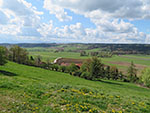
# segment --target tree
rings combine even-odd
[[[137,71],[136,67],[133,62],[134,61],[132,61],[130,66],[129,67],[127,71],[128,73],[128,75],[130,82],[136,82],[138,78],[137,75]]]
[[[98,56],[99,52],[91,52],[91,56]]]
[[[111,70],[110,68],[111,73],[111,77],[113,80],[117,80],[119,77],[119,72],[116,66],[111,66]]]
[[[53,64],[55,72],[56,71],[58,71],[59,67],[59,65],[57,64]]]
[[[66,66],[59,66],[59,70],[62,72],[65,72],[66,70]]]
[[[3,64],[7,63],[6,58],[6,48],[1,46],[0,47],[0,65],[5,65]]]
[[[88,64],[91,64],[92,60],[93,59],[88,59],[82,64],[81,69],[82,72],[87,72],[85,71],[90,72],[90,65]]]
[[[30,56],[30,60],[33,61],[34,61],[34,60],[33,56]]]
[[[35,60],[35,62],[36,66],[40,66],[41,60],[42,58],[39,54]]]
[[[111,77],[110,66],[107,66],[105,72],[106,70],[106,75],[107,79],[110,79]]]
[[[71,74],[79,69],[73,62],[68,68],[69,68],[69,70],[70,74]]]
[[[90,75],[92,79],[97,78],[103,77],[104,75],[104,67],[103,69],[104,65],[100,62],[102,61],[96,57],[93,57],[91,63],[90,65],[89,63],[90,67]]]
[[[122,80],[124,79],[124,76],[122,72],[120,70],[119,75],[119,79]]]
[[[101,60],[96,57],[92,57],[91,59],[87,59],[83,64],[81,67],[81,70],[83,74],[82,73],[82,77],[86,78],[91,80],[97,78],[103,78],[105,74],[104,65],[105,64],[102,64]]]
[[[142,73],[141,78],[141,79],[145,86],[150,87],[150,68],[146,68],[142,71],[141,75]]]
[[[81,51],[80,54],[80,56],[87,56],[86,51]]]
[[[50,63],[50,59],[48,57],[46,61],[47,65],[48,65],[52,64]]]
[[[9,56],[10,59],[9,60],[22,64],[26,64],[26,63],[28,59],[28,54],[27,50],[18,46],[14,46],[10,48],[10,58]]]

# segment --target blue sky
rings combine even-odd
[[[78,42],[83,43],[150,43],[150,0],[128,0],[124,1],[112,0],[55,0],[0,0],[0,43],[45,43],[54,43],[52,42],[61,43],[74,43]]]

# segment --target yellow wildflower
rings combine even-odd
[[[133,105],[136,103],[132,102]]]
[[[89,112],[92,113],[92,110],[90,108]]]
[[[93,94],[90,90],[89,94],[92,95]]]
[[[116,110],[112,109],[112,113],[115,113],[115,111]]]

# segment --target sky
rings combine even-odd
[[[150,44],[150,0],[89,0],[0,0],[0,43],[135,43]]]

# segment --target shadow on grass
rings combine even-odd
[[[10,72],[2,70],[0,70],[0,74],[2,74],[6,76],[17,76],[17,74]]]
[[[123,84],[111,82],[112,81],[108,81],[98,80],[94,80],[97,81],[102,82],[108,84],[117,85],[121,85],[119,86],[123,85]]]

